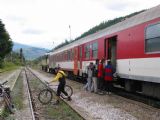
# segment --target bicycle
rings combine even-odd
[[[58,86],[59,85],[53,85],[46,83],[47,84],[47,88],[44,89],[40,91],[40,93],[38,95],[38,99],[41,103],[45,105],[50,103],[54,96],[56,96],[56,93],[55,92]],[[69,95],[69,97],[71,97],[73,93],[73,90],[71,86],[67,85],[66,84],[64,90],[65,88],[65,90],[68,94],[68,96],[65,96],[62,92],[60,96],[60,97],[64,99],[67,99]],[[51,89],[51,86],[55,86],[55,88],[52,87]]]
[[[10,113],[14,113],[14,106],[11,101],[11,99],[10,92],[11,92],[9,87],[4,87],[4,85],[9,81],[6,81],[0,84],[0,97],[2,97],[5,103],[5,107],[7,107],[7,108]]]

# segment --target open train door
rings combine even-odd
[[[115,36],[105,39],[105,55],[107,60],[110,59],[111,61],[111,63],[114,69],[116,70],[116,64],[117,66],[116,62],[117,58],[117,53],[116,55],[117,51],[116,53],[117,45],[117,36]]]
[[[78,47],[75,47],[74,50],[74,75],[78,75]]]

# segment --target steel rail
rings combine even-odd
[[[78,111],[73,108],[75,107],[73,107],[66,102],[65,100],[60,98],[63,102],[67,105],[76,113],[78,113],[76,114],[84,120],[86,120]],[[50,87],[48,86],[47,86],[45,82],[42,80],[34,73],[28,68],[27,69],[39,80],[41,80],[39,81],[47,87]],[[56,92],[51,88],[53,90],[54,94]]]
[[[33,100],[31,95],[31,91],[29,86],[29,82],[28,79],[29,81],[26,69],[24,69],[27,83],[27,87],[26,85],[27,88],[28,96],[30,108],[32,116],[32,120],[35,120],[35,116],[34,111],[35,111],[33,107],[33,101],[32,103]]]

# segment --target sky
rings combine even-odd
[[[33,46],[38,47],[44,48],[51,49],[58,45],[66,40],[74,39],[90,29],[95,26],[104,21],[110,20],[118,17],[127,15],[144,9],[148,9],[152,7],[156,6],[160,4],[160,0],[0,0],[0,18],[5,25],[6,30],[8,31],[11,37],[12,41]]]

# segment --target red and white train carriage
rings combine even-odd
[[[105,29],[93,34],[86,37],[82,38],[52,52],[49,55],[49,68],[53,68],[59,65],[70,74],[73,74],[78,76],[82,76],[86,71],[86,67],[91,61],[94,62],[97,58],[100,59],[104,58],[106,59],[111,59],[113,65],[116,69],[117,74],[120,78],[119,83],[124,86],[125,89],[129,91],[137,91],[142,92],[142,94],[148,95],[153,97],[160,98],[160,93],[159,95],[160,87],[160,5],[146,11],[125,20]]]

